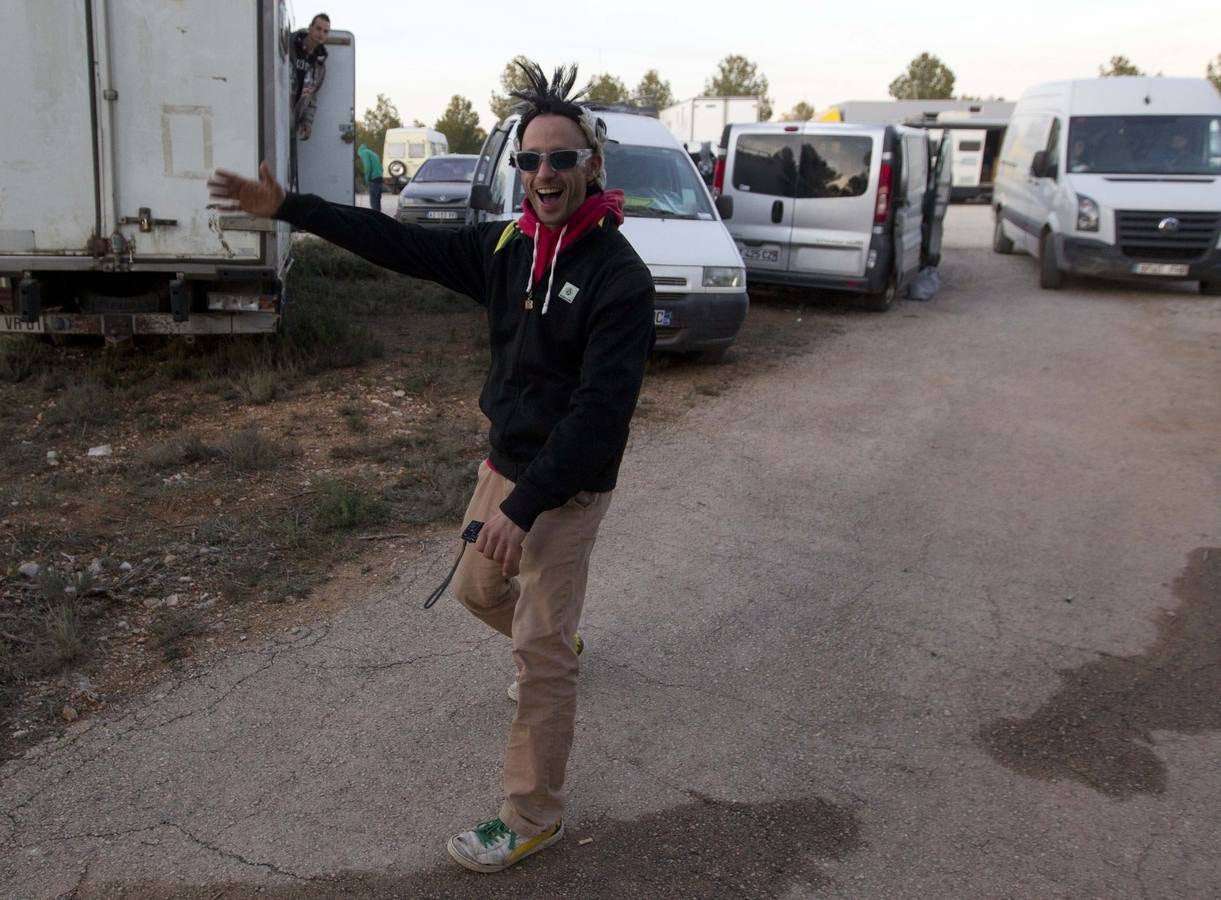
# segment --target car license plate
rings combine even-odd
[[[43,324],[41,318],[31,322],[23,322],[19,316],[4,316],[0,318],[0,331],[7,332],[42,333],[44,332]]]
[[[778,262],[779,258],[779,249],[775,247],[745,247],[740,250],[741,258],[745,261]]]
[[[447,220],[455,220],[459,218],[459,213],[456,211],[428,211],[424,214],[427,219]]]
[[[1186,264],[1152,263],[1134,263],[1133,272],[1137,274],[1168,276],[1187,276],[1190,267]]]
[[[670,326],[672,321],[672,311],[667,309],[655,309],[655,326]]]

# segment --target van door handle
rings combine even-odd
[[[781,222],[783,215],[783,202],[780,200],[776,200],[773,204],[771,212],[771,221],[777,224]]]

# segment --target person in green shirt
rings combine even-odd
[[[370,207],[376,211],[381,211],[381,199],[383,183],[383,171],[379,156],[366,145],[362,143],[357,151],[363,167],[364,177],[369,189]]]

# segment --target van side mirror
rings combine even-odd
[[[719,214],[723,220],[731,219],[733,215],[733,196],[719,195],[715,201],[715,206]]]
[[[1040,150],[1034,154],[1031,166],[1031,172],[1035,177],[1046,178],[1056,178],[1058,173],[1058,168],[1056,160],[1048,150]]]
[[[475,184],[471,187],[468,204],[471,208],[491,212],[500,212],[494,206],[492,199],[490,186],[486,184]]]

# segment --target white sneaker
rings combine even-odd
[[[519,696],[519,688],[518,681],[515,679],[507,688],[506,692],[508,699],[512,702],[517,703]],[[586,644],[578,633],[574,638],[573,647],[575,654],[580,656]]]
[[[553,844],[563,836],[564,830],[562,821],[540,835],[523,840],[497,817],[477,824],[474,829],[452,836],[447,843],[447,850],[452,858],[467,869],[479,872],[495,872],[500,871]]]

